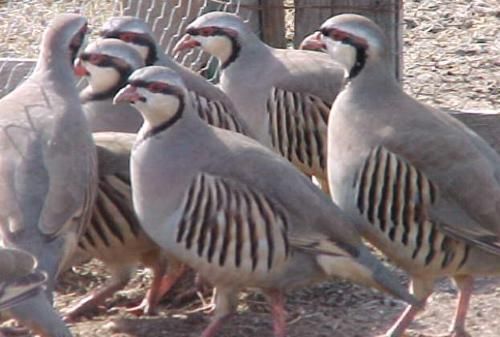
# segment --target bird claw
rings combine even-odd
[[[157,313],[155,306],[152,306],[148,301],[144,300],[138,305],[130,308],[126,308],[125,311],[136,316],[151,315],[156,315]]]

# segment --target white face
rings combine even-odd
[[[232,48],[232,43],[227,37],[219,35],[213,36],[205,36],[198,35],[190,37],[199,42],[203,50],[208,53],[218,58],[221,63],[223,63],[231,56]]]
[[[345,67],[346,71],[349,72],[353,67],[356,61],[356,52],[355,48],[347,44],[332,39],[328,37],[322,36],[322,39],[326,46],[327,51],[330,56],[336,61]]]
[[[173,117],[177,111],[180,103],[178,98],[176,96],[159,93],[153,93],[144,88],[137,88],[137,92],[146,99],[146,102],[138,101],[133,104],[142,114],[146,124],[150,127],[154,127],[167,121]]]
[[[117,70],[111,67],[100,67],[92,64],[88,62],[83,62],[84,68],[91,74],[87,78],[90,85],[94,92],[103,92],[114,87],[118,83],[120,79],[120,75]]]

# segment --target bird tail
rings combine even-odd
[[[359,284],[375,288],[379,290],[384,291],[412,305],[418,305],[419,303],[400,282],[397,276],[386,267],[364,246],[352,247],[345,245],[339,245],[332,241],[323,239],[312,242],[313,241],[292,239],[291,244],[297,249],[309,251],[315,254],[319,265],[327,275],[335,276],[352,281]]]

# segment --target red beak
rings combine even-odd
[[[200,46],[200,43],[194,39],[189,34],[185,34],[176,44],[174,48],[173,53],[175,54],[181,51],[194,48]]]
[[[299,47],[299,49],[306,50],[321,51],[325,51],[326,50],[326,46],[321,37],[321,32],[316,32],[312,34],[307,36],[301,43]]]
[[[84,66],[80,58],[77,58],[74,63],[74,74],[79,77],[89,76],[90,74]]]
[[[117,104],[121,102],[135,103],[135,102],[140,100],[142,98],[138,92],[136,87],[129,85],[128,85],[123,88],[115,95],[113,100],[113,104]]]

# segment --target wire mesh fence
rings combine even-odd
[[[171,54],[177,40],[181,37],[186,26],[195,18],[209,11],[224,11],[237,13],[249,22],[256,16],[256,10],[241,7],[245,0],[165,0],[93,0],[85,1],[81,0],[61,1],[27,1],[7,0],[0,3],[0,34],[4,36],[0,41],[0,98],[11,91],[24,79],[30,74],[34,67],[40,41],[44,29],[50,20],[58,14],[72,12],[81,14],[87,17],[94,28],[90,38],[95,38],[100,26],[111,16],[129,15],[143,18],[151,27],[159,44],[167,54]],[[188,53],[177,56],[177,61],[197,71],[206,73],[216,61],[199,50],[193,50]],[[259,33],[258,25],[253,24],[255,31]]]
[[[404,88],[423,101],[452,109],[498,109],[498,69],[498,0],[404,0],[404,18],[398,11],[402,6],[403,0],[166,0],[0,0],[0,97],[12,90],[33,67],[33,59],[37,56],[40,37],[46,25],[56,14],[64,12],[79,12],[86,16],[97,31],[104,21],[112,15],[132,15],[144,18],[152,28],[158,41],[167,53],[171,53],[173,47],[187,25],[196,17],[206,12],[216,10],[235,12],[247,20],[257,33],[265,32],[271,25],[283,24],[286,28],[282,37],[289,47],[292,43],[296,46],[304,34],[310,33],[326,18],[339,12],[355,12],[367,15],[386,28],[386,33],[392,34],[395,55],[404,55]],[[178,56],[177,60],[196,70],[206,70],[212,64],[207,57],[197,50]],[[284,21],[278,14],[279,10],[284,12]],[[398,32],[405,39],[399,41]],[[280,29],[272,29],[268,31],[275,32]]]

